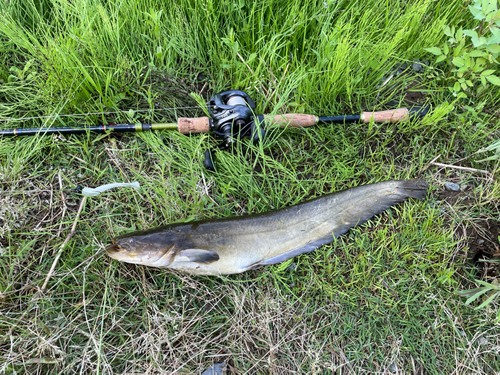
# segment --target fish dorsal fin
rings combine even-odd
[[[187,249],[179,251],[175,258],[176,261],[187,261],[194,262],[202,264],[209,264],[219,260],[219,255],[215,252],[210,250],[200,249]]]

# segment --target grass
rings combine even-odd
[[[443,39],[442,25],[475,26],[463,2],[454,0],[404,2],[388,0],[306,2],[269,0],[242,2],[129,0],[109,1],[9,0],[0,4],[0,127],[58,126],[130,121],[171,121],[180,116],[202,116],[190,91],[206,97],[224,89],[244,89],[254,98],[261,113],[297,112],[330,115],[430,103],[434,112],[420,123],[327,125],[301,129],[269,129],[266,143],[253,147],[242,141],[233,151],[216,154],[218,173],[207,173],[202,164],[203,152],[215,142],[208,135],[185,136],[171,132],[102,136],[53,136],[0,140],[0,373],[58,374],[107,373],[200,373],[213,363],[226,362],[234,373],[328,373],[491,374],[500,372],[500,333],[495,318],[500,307],[497,300],[480,311],[469,305],[455,292],[476,287],[475,279],[498,282],[498,258],[484,255],[485,268],[472,262],[470,234],[499,219],[498,162],[479,162],[486,154],[476,152],[494,142],[500,134],[498,116],[499,92],[495,86],[459,102],[443,86],[443,73],[422,48],[438,45]],[[428,198],[422,202],[411,201],[390,210],[314,252],[274,266],[228,277],[198,277],[111,261],[101,251],[113,236],[172,222],[257,213],[286,206],[341,189],[382,180],[423,177],[432,185]],[[82,213],[76,217],[81,200],[75,186],[90,186],[139,180],[141,191],[118,189],[86,200]],[[76,231],[66,245],[45,291],[41,290],[55,257],[76,221]],[[5,119],[122,110],[126,113],[43,118],[18,121]],[[459,182],[465,191],[455,197],[444,194],[443,184],[447,181]],[[429,165],[439,155],[438,162],[489,171],[485,173]],[[411,69],[413,59],[430,60],[424,72]],[[411,66],[383,84],[405,61]],[[498,240],[485,231],[482,237],[499,248]],[[128,110],[170,108],[150,113]],[[483,108],[473,114],[464,107]]]

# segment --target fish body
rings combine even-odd
[[[144,231],[133,232],[116,238],[113,245],[107,248],[108,256],[120,261],[156,267],[166,267],[194,274],[207,275],[223,275],[239,273],[261,266],[279,263],[301,254],[309,252],[330,242],[353,227],[361,224],[395,204],[405,201],[409,197],[424,199],[429,185],[424,180],[402,180],[376,183],[357,187],[324,196],[296,205],[260,214],[167,225]]]

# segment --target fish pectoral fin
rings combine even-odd
[[[215,252],[210,250],[200,249],[187,249],[185,250],[181,250],[176,257],[175,261],[189,261],[198,263],[203,264],[209,264],[219,260],[219,255]],[[181,259],[186,258],[188,259]]]

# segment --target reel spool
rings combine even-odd
[[[238,90],[229,90],[214,95],[208,102],[208,108],[210,116],[209,129],[217,136],[221,138],[221,142],[214,148],[205,152],[204,167],[211,171],[216,171],[213,160],[214,152],[218,150],[226,150],[232,147],[238,138],[250,138],[254,145],[263,140],[265,136],[264,123],[264,115],[254,115],[256,105],[249,95],[242,91]]]

